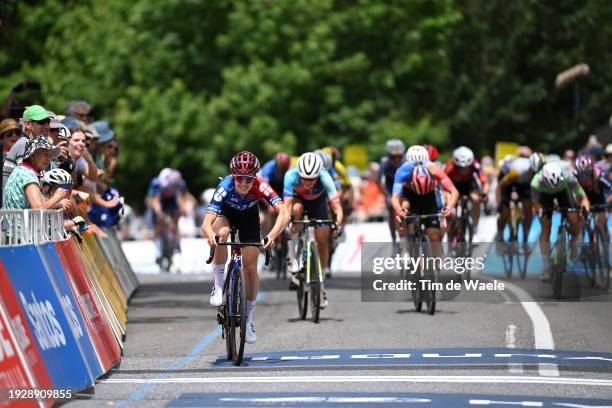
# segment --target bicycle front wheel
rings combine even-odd
[[[558,300],[561,300],[562,294],[563,276],[564,276],[567,264],[567,258],[564,239],[560,239],[557,243],[555,249],[555,253],[553,256],[552,269],[552,273],[553,297]]]
[[[297,303],[299,316],[301,320],[305,320],[307,312],[308,306],[308,297],[307,284],[304,278],[304,274],[300,272],[299,277],[299,282],[300,282],[296,291],[297,293]]]
[[[315,324],[319,322],[321,293],[321,282],[319,273],[320,271],[320,265],[316,245],[313,245],[311,249],[310,258],[308,265],[310,272],[309,274],[310,278],[310,288],[311,310],[312,320]]]
[[[244,283],[244,273],[241,267],[233,271],[234,272],[231,284],[229,322],[229,335],[230,345],[232,352],[232,360],[234,364],[238,366],[242,363],[246,333],[246,321],[247,317],[246,294],[246,289]]]
[[[607,289],[610,287],[610,254],[609,252],[610,248],[610,244],[605,238],[603,233],[600,228],[597,228],[598,257],[597,257],[596,261],[598,265],[600,280],[602,286]]]

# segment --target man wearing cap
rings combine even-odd
[[[46,109],[39,105],[32,105],[25,110],[23,116],[23,125],[21,137],[17,140],[8,153],[4,161],[3,166],[2,189],[4,190],[9,177],[15,168],[23,161],[26,148],[26,144],[28,140],[36,136],[41,136],[48,137],[50,120],[49,115]]]
[[[59,153],[59,149],[55,148],[45,137],[33,137],[27,141],[25,152],[23,154],[23,161],[14,169],[7,181],[3,205],[4,209],[36,209],[61,208],[66,211],[71,208],[71,203],[68,190],[57,189],[55,194],[48,200],[44,202],[39,180],[40,176],[40,172],[48,167],[52,159],[56,157]]]

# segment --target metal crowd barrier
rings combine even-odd
[[[0,245],[13,245],[36,244],[67,239],[67,234],[63,226],[64,219],[62,210],[0,210]]]

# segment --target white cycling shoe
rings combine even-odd
[[[254,325],[252,321],[247,321],[246,326],[246,333],[245,342],[249,344],[252,344],[256,342],[257,338],[256,331],[255,333]]]
[[[299,262],[296,258],[289,258],[288,260],[288,264],[287,266],[290,273],[294,274],[300,271],[300,267]]]
[[[329,303],[326,295],[326,291],[322,288],[321,289],[321,296],[320,305],[320,309],[325,309],[328,305]]]
[[[222,305],[223,301],[223,296],[222,289],[221,289],[214,286],[213,287],[210,298],[210,305],[217,307]]]

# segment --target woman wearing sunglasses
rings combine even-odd
[[[257,243],[261,242],[266,248],[270,247],[289,222],[289,216],[281,199],[268,183],[255,175],[260,169],[259,159],[252,153],[245,150],[236,154],[230,162],[230,175],[221,180],[217,187],[207,210],[202,227],[203,232],[211,246],[216,245],[215,236],[219,234],[221,242],[227,241],[230,231],[230,226],[238,230],[240,242],[245,243],[250,242]],[[256,336],[253,323],[253,315],[259,284],[259,277],[257,271],[257,264],[259,253],[259,249],[255,247],[244,247],[242,251],[242,260],[246,283],[247,305],[247,333],[245,341],[250,344],[256,342]],[[214,255],[213,261],[214,285],[209,304],[219,307],[222,303],[225,264],[227,259],[227,251],[218,251]],[[261,240],[260,231],[260,218],[257,204],[259,200],[264,200],[275,209],[278,215],[275,223],[266,240]]]
[[[21,134],[21,130],[18,124],[14,119],[9,118],[0,122],[0,141],[2,144],[3,154],[2,152],[3,161],[7,154],[18,139]]]

